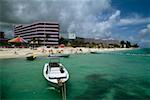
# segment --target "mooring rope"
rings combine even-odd
[[[62,87],[62,100],[66,100],[66,87],[65,82]]]

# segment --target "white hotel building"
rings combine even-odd
[[[40,45],[58,45],[59,43],[59,24],[56,22],[36,22],[36,23],[21,25],[15,25],[14,28],[14,35],[15,37],[19,36],[26,40],[30,42],[31,40],[35,40],[38,41],[39,46]]]

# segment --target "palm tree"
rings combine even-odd
[[[125,40],[120,41],[120,42],[122,49],[124,46],[124,44],[127,44],[123,41]]]
[[[131,43],[128,41],[126,41],[126,47],[129,48],[131,47]]]

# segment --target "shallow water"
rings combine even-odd
[[[99,54],[81,54],[71,55],[70,58],[62,58],[61,61],[68,70],[70,74],[70,78],[67,84],[67,99],[70,100],[123,100],[121,99],[128,100],[148,100],[150,97],[150,49],[141,49],[137,50],[125,51],[115,52],[111,52]],[[34,61],[28,61],[24,58],[10,59],[1,59],[0,62],[1,73],[0,71],[1,98],[5,100],[5,99],[10,100],[14,99],[23,100],[21,99],[28,100],[38,99],[41,100],[61,100],[61,92],[50,85],[47,82],[44,78],[42,72],[44,63],[48,62],[49,58],[44,56],[38,58]]]

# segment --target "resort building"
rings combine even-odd
[[[34,43],[40,45],[46,45],[44,46],[51,45],[58,45],[59,43],[59,24],[56,22],[36,22],[36,23],[21,25],[15,25],[14,28],[14,35],[15,37],[19,36],[31,43],[33,44]]]

